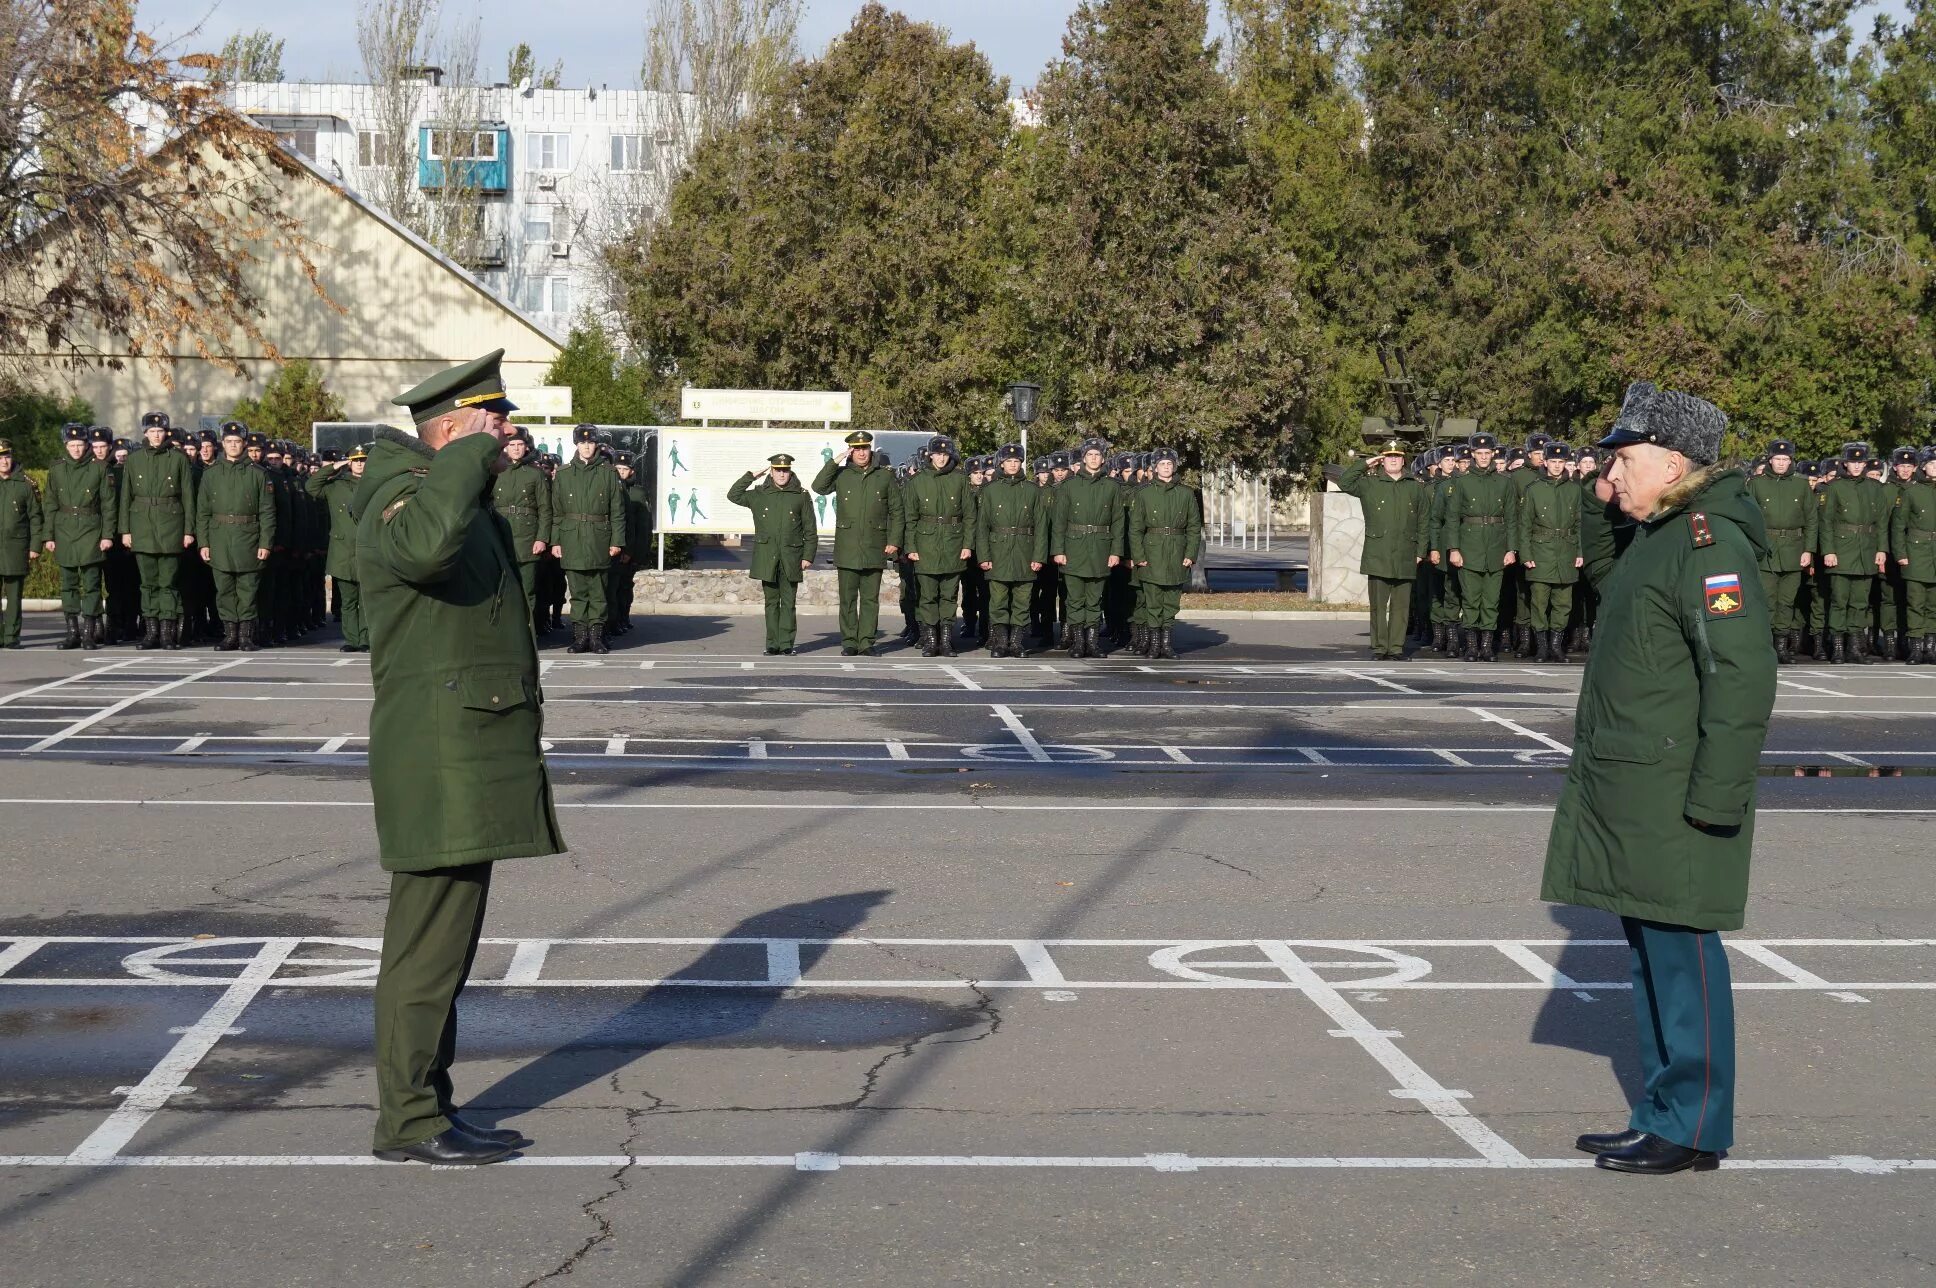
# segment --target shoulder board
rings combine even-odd
[[[1692,512],[1688,517],[1693,546],[1699,548],[1713,545],[1716,541],[1707,516],[1704,512]]]

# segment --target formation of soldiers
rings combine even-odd
[[[1534,433],[1523,446],[1504,450],[1493,435],[1481,433],[1458,445],[1431,449],[1409,461],[1401,443],[1343,464],[1337,482],[1365,507],[1365,543],[1361,569],[1369,581],[1374,659],[1402,660],[1410,644],[1469,661],[1494,662],[1503,654],[1561,663],[1590,647],[1598,609],[1590,569],[1617,547],[1615,531],[1625,523],[1603,478],[1601,454]],[[1750,494],[1761,508],[1769,546],[1758,571],[1770,605],[1775,650],[1783,665],[1803,657],[1836,664],[1893,660],[1936,665],[1936,448],[1898,448],[1884,460],[1866,443],[1848,443],[1834,459],[1799,461],[1793,443],[1778,439],[1745,466]]]

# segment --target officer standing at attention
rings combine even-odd
[[[1727,423],[1721,411],[1700,399],[1640,382],[1629,388],[1621,413],[1602,445],[1617,452],[1607,474],[1619,507],[1636,525],[1630,543],[1602,582],[1603,624],[1585,670],[1576,719],[1573,757],[1551,827],[1541,898],[1618,913],[1631,949],[1634,1008],[1645,1084],[1626,1131],[1580,1136],[1575,1144],[1605,1169],[1645,1174],[1714,1169],[1733,1142],[1735,1043],[1729,966],[1717,932],[1742,927],[1754,830],[1757,772],[1774,698],[1776,666],[1765,601],[1755,571],[1766,542],[1761,516],[1739,471],[1715,469]]]
[[[25,474],[17,471],[11,441],[0,437],[0,648],[19,649],[22,624],[22,589],[32,561],[40,556],[42,509],[38,491]]]
[[[1070,657],[1101,657],[1102,594],[1110,571],[1119,565],[1126,540],[1127,515],[1120,501],[1120,486],[1105,475],[1106,445],[1099,439],[1090,439],[1081,446],[1081,469],[1057,485],[1051,532],[1051,553],[1067,587],[1067,620],[1070,628]]]
[[[552,484],[553,554],[560,559],[570,593],[572,641],[567,652],[609,654],[604,636],[607,617],[607,570],[620,551],[625,529],[623,486],[611,464],[599,458],[596,426],[581,423],[573,430],[574,458],[558,470]]]
[[[1466,635],[1464,660],[1495,662],[1504,572],[1515,564],[1518,554],[1509,546],[1515,520],[1518,485],[1507,476],[1493,471],[1498,442],[1491,434],[1479,433],[1470,438],[1472,469],[1456,479],[1447,499],[1442,545],[1453,568],[1458,571],[1462,625]]]
[[[1874,577],[1884,567],[1886,533],[1878,529],[1881,489],[1863,476],[1871,455],[1868,443],[1845,443],[1841,457],[1843,472],[1825,485],[1821,492],[1820,544],[1831,595],[1826,626],[1830,639],[1832,663],[1869,663],[1870,596]],[[1888,514],[1880,514],[1881,524],[1886,527]]]
[[[511,410],[499,372],[501,350],[431,378],[393,401],[410,409],[418,436],[380,427],[352,507],[358,521],[357,558],[371,630],[374,697],[369,724],[369,771],[382,866],[392,874],[375,1002],[378,1113],[373,1153],[384,1161],[470,1166],[494,1162],[530,1143],[517,1131],[470,1125],[456,1113],[450,1068],[455,1056],[458,1000],[479,944],[494,860],[556,854],[564,850],[541,748],[541,698],[534,639],[516,605],[517,560],[508,525],[485,503]]]
[[[276,512],[273,493],[261,468],[246,458],[247,428],[238,421],[228,421],[221,428],[222,458],[204,471],[198,493],[195,526],[201,542],[200,558],[212,574],[215,600],[222,629],[217,651],[257,651],[254,634],[262,569],[276,540]]]
[[[765,615],[765,655],[793,655],[796,651],[796,589],[816,552],[818,536],[811,500],[793,471],[793,457],[781,452],[770,457],[765,470],[744,472],[726,493],[728,502],[749,508],[754,515],[755,543],[749,575],[762,584]]]
[[[975,498],[952,440],[939,434],[930,440],[926,449],[929,467],[918,472],[908,481],[904,498],[906,542],[917,585],[917,610],[924,656],[955,656],[953,625],[961,572],[972,555],[970,543],[975,522]]]
[[[1565,471],[1573,456],[1564,443],[1549,442],[1542,447],[1543,474],[1522,490],[1517,513],[1517,530],[1512,544],[1521,554],[1522,573],[1529,590],[1529,623],[1538,662],[1566,663],[1565,634],[1584,560],[1581,545],[1581,488]]]
[[[1037,574],[1048,561],[1049,520],[1047,491],[1031,483],[1024,472],[1024,457],[1020,443],[1008,443],[996,453],[997,472],[993,481],[985,484],[977,495],[975,532],[972,544],[989,587],[990,654],[995,658],[1025,656],[1024,635]]]
[[[1144,629],[1148,632],[1145,655],[1157,659],[1176,659],[1171,633],[1180,607],[1181,592],[1202,552],[1201,506],[1196,490],[1175,478],[1180,458],[1175,450],[1164,446],[1153,453],[1154,480],[1133,490],[1126,520],[1128,550],[1138,572],[1138,588],[1143,600]]]
[[[510,427],[503,451],[508,464],[493,481],[492,508],[505,517],[511,528],[518,559],[518,574],[526,606],[537,633],[542,633],[545,624],[539,621],[537,610],[540,562],[552,544],[551,482],[530,459],[531,442],[523,427]]]
[[[134,552],[140,581],[144,636],[137,649],[179,649],[183,609],[179,587],[183,551],[195,547],[193,528],[196,507],[192,469],[187,458],[169,443],[170,430],[166,413],[150,412],[141,417],[145,449],[132,454],[126,466],[118,495],[118,526],[123,547]]]
[[[341,625],[344,641],[339,650],[345,654],[369,651],[356,561],[356,522],[350,511],[350,503],[367,467],[367,449],[360,445],[352,449],[344,461],[331,463],[316,470],[304,482],[306,496],[320,500],[328,510],[328,539],[325,571],[335,585],[341,609]]]
[[[653,530],[653,507],[643,476],[637,468],[637,459],[632,453],[620,453],[614,462],[622,481],[626,516],[625,532],[619,561],[614,564],[611,597],[611,620],[614,633],[624,635],[634,628],[630,614],[635,598],[635,573],[649,556]]]
[[[1770,545],[1760,562],[1759,575],[1770,611],[1773,638],[1779,663],[1793,664],[1798,647],[1804,574],[1810,570],[1818,540],[1818,503],[1807,481],[1794,471],[1795,447],[1789,440],[1777,439],[1768,446],[1767,469],[1749,482],[1749,493],[1761,509]]]
[[[1376,455],[1362,461],[1354,454],[1345,463],[1339,478],[1340,489],[1361,502],[1364,531],[1359,571],[1367,577],[1371,612],[1370,629],[1373,660],[1404,660],[1413,584],[1429,552],[1429,516],[1432,502],[1423,483],[1405,472],[1404,446],[1394,438]]]
[[[1920,475],[1904,487],[1891,521],[1890,551],[1904,583],[1908,645],[1907,660],[1912,664],[1936,664],[1936,449],[1927,449],[1920,454]]]
[[[860,429],[845,436],[845,452],[824,462],[812,484],[814,494],[835,497],[834,561],[837,573],[842,656],[872,655],[878,635],[880,586],[885,565],[899,553],[903,542],[904,511],[902,490],[890,470],[876,460],[872,433]]]
[[[64,457],[50,466],[42,499],[42,552],[55,554],[60,572],[59,582],[66,633],[59,650],[99,647],[102,567],[111,546],[116,518],[115,481],[108,465],[88,453],[87,426],[70,423],[62,429]]]

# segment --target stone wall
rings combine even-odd
[[[1312,496],[1308,594],[1314,601],[1332,603],[1365,603],[1368,599],[1368,584],[1359,567],[1363,551],[1364,529],[1362,506],[1356,498],[1332,489]]]
[[[669,570],[664,572],[642,571],[635,575],[635,614],[678,615],[759,615],[763,614],[763,587],[741,570]],[[808,569],[797,590],[797,612],[803,615],[829,615],[838,612],[838,573],[829,569]],[[900,583],[898,573],[891,568],[882,573],[881,604],[890,613],[898,610]]]

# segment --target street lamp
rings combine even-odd
[[[1021,444],[1025,458],[1024,469],[1031,468],[1028,461],[1028,427],[1038,418],[1040,385],[1025,381],[1009,384],[1004,400],[1021,432]]]

